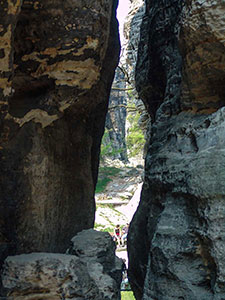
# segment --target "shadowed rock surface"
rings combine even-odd
[[[120,285],[121,279],[122,261],[115,256],[115,245],[111,237],[108,233],[98,232],[91,229],[89,230],[84,230],[72,239],[73,246],[68,252],[75,255],[44,253],[33,253],[14,256],[10,256],[5,260],[2,277],[7,299],[27,300],[36,299],[67,299],[120,300]]]
[[[72,236],[81,230],[93,227],[95,210],[94,193],[97,176],[100,143],[103,132],[109,94],[119,54],[119,43],[115,11],[118,1],[91,1],[52,0],[40,1],[20,1],[2,0],[0,12],[0,182],[0,262],[9,254],[27,253],[32,251],[53,252],[64,252]]]
[[[225,72],[225,43],[224,21],[225,7],[223,1],[184,1],[166,0],[154,1],[148,0],[146,4],[146,13],[143,19],[136,72],[136,81],[137,89],[153,120],[150,145],[146,160],[145,177],[140,204],[131,224],[128,239],[129,265],[129,276],[137,299],[160,300],[184,299],[193,300],[220,300],[225,299],[225,191],[225,164],[224,111],[225,99],[224,94]]]

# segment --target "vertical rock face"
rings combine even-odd
[[[125,62],[127,66],[129,77],[129,81],[130,79],[131,83],[135,84],[135,67],[137,62],[137,58],[138,46],[140,39],[140,28],[145,10],[145,5],[144,0],[132,0],[134,1],[129,1],[131,2],[129,12],[124,25],[124,30],[123,30],[125,37],[124,50]]]
[[[125,41],[124,50],[125,62],[130,84],[133,88],[132,95],[134,96],[134,100],[135,106],[140,115],[140,118],[138,122],[145,136],[146,144],[144,150],[143,156],[145,157],[150,133],[151,119],[142,100],[140,98],[135,87],[135,69],[137,61],[138,46],[140,39],[140,29],[142,21],[143,16],[145,11],[145,5],[144,0],[131,0],[130,10],[124,25],[124,29]]]
[[[59,252],[64,251],[69,240],[77,232],[93,226],[95,209],[94,196],[98,164],[100,143],[103,132],[108,99],[115,68],[118,62],[119,48],[117,25],[115,14],[117,1],[90,1],[52,0],[40,1],[19,1],[1,0],[0,21],[0,170],[0,261],[9,254],[36,251]]]
[[[80,258],[81,261],[85,262],[88,267],[88,271],[91,277],[94,281],[102,295],[99,299],[120,299],[120,286],[122,278],[122,269],[123,261],[116,256],[115,253],[116,246],[112,238],[108,232],[99,232],[92,229],[88,229],[90,230],[85,230],[77,234],[72,240],[72,245],[67,252]]]
[[[225,7],[223,1],[204,1],[148,0],[146,4],[146,13],[143,19],[136,72],[137,88],[153,119],[152,136],[146,160],[145,180],[140,204],[130,227],[128,246],[130,266],[129,271],[131,282],[137,299],[166,300],[174,299],[203,300],[220,300],[225,299],[225,191],[225,143],[224,132],[225,122],[224,113],[225,99],[224,94],[225,72],[225,40],[224,21]]]
[[[110,95],[109,108],[106,119],[106,124],[105,126],[108,131],[108,139],[106,142],[112,146],[112,159],[118,159],[122,161],[126,162],[128,161],[126,143],[125,136],[126,138],[126,120],[127,114],[126,107],[127,101],[126,96],[126,92],[123,90],[126,88],[126,84],[125,80],[124,75],[118,67],[116,70],[112,88]]]

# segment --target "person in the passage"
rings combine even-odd
[[[127,236],[129,227],[129,223],[125,223],[127,224],[122,228],[122,235],[121,240],[123,248],[125,245],[125,241],[127,240]]]
[[[114,236],[116,240],[116,241],[118,244],[119,247],[121,244],[121,238],[120,225],[116,225],[115,229],[114,230]]]

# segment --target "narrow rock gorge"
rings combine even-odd
[[[68,246],[70,239],[79,231],[93,227],[95,210],[94,193],[97,177],[101,138],[103,134],[110,90],[120,50],[117,22],[115,16],[118,1],[101,0],[75,1],[69,0],[21,1],[1,0],[0,5],[0,168],[0,262],[8,255],[33,252],[64,252]]]
[[[121,261],[115,258],[115,246],[110,236],[93,230],[95,211],[94,193],[98,174],[100,146],[105,124],[111,86],[119,58],[120,47],[116,14],[117,0],[30,0],[0,0],[0,246],[0,296],[13,299],[77,299],[120,300]],[[128,41],[126,66],[132,82],[136,84],[137,98],[143,101],[145,108],[141,105],[147,132],[145,176],[140,203],[131,223],[128,236],[129,278],[136,300],[225,300],[225,107],[225,0],[144,0],[131,0],[132,9],[125,28]],[[142,18],[142,23],[139,36],[139,25]],[[136,63],[136,75],[132,72]]]
[[[146,0],[146,9],[142,23],[136,70],[136,88],[152,119],[151,137],[145,164],[145,177],[140,204],[131,224],[128,238],[129,268],[129,277],[137,299],[150,300],[220,300],[225,299],[225,172],[225,139],[224,135],[225,121],[224,115],[225,95],[225,5],[223,0],[210,1]]]

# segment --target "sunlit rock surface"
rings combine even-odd
[[[35,251],[60,252],[65,251],[68,243],[72,236],[83,229],[93,227],[95,213],[94,192],[97,176],[100,143],[103,132],[110,88],[119,54],[119,45],[117,23],[115,16],[117,1],[101,0],[76,1],[68,0],[22,1],[1,0],[0,7],[0,156],[0,261],[10,254]]]
[[[225,124],[224,113],[225,97],[224,93],[225,73],[225,28],[224,23],[225,7],[223,1],[180,1],[170,0],[150,1],[146,2],[146,12],[142,24],[136,78],[137,89],[153,119],[152,135],[146,160],[145,177],[140,205],[131,225],[128,240],[129,262],[129,276],[137,299],[160,300],[184,299],[193,300],[225,300],[225,232],[224,228],[225,220],[225,141],[224,132]]]

